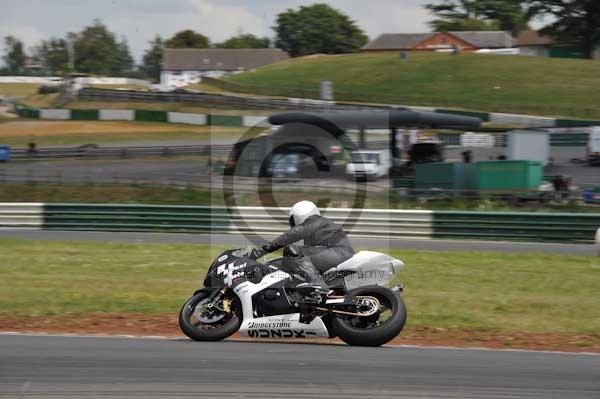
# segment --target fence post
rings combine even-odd
[[[599,227],[596,233],[595,239],[596,247],[596,252],[597,256],[600,256],[600,229]]]

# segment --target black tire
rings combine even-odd
[[[364,327],[358,328],[350,324],[352,318],[357,319],[361,319],[359,317],[336,315],[332,319],[332,325],[336,335],[340,337],[346,343],[353,346],[368,346],[373,347],[380,346],[388,342],[397,336],[401,331],[405,325],[407,314],[406,308],[402,298],[387,288],[378,286],[369,286],[356,289],[350,292],[355,295],[375,296],[381,303],[385,303],[391,312],[391,315],[383,324],[371,327]]]
[[[200,291],[186,301],[179,313],[179,325],[182,332],[191,339],[197,341],[217,341],[222,340],[230,336],[239,330],[242,322],[242,315],[240,303],[236,296],[231,303],[232,308],[231,312],[223,322],[214,326],[210,325],[208,329],[199,328],[192,323],[190,319],[197,304],[202,300],[211,295],[210,291]]]

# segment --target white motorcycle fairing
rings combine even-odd
[[[360,251],[353,256],[336,267],[329,269],[325,274],[326,276],[338,272],[346,272],[350,271],[355,272],[344,277],[344,282],[347,289],[352,290],[363,286],[372,285],[386,286],[391,282],[395,275],[401,271],[405,264],[400,260],[389,256],[385,254],[371,251]]]
[[[254,317],[252,297],[256,294],[273,285],[291,278],[289,274],[280,270],[266,275],[257,285],[249,281],[238,284],[233,290],[239,298],[242,305],[243,321],[239,331],[241,335],[253,338],[296,338],[329,337],[330,335],[320,316],[316,316],[309,324],[299,322],[300,314],[294,313],[261,317]],[[326,272],[326,275],[337,272],[346,272],[350,271],[354,273],[344,277],[344,282],[348,291],[360,287],[370,285],[386,286],[405,265],[402,261],[381,253],[369,251],[360,251],[351,258]],[[342,299],[330,299],[326,303],[334,303]]]
[[[241,302],[243,315],[243,322],[239,330],[240,335],[255,338],[296,338],[329,337],[329,332],[320,317],[316,317],[308,324],[299,322],[300,313],[295,313],[262,317],[254,317],[254,312],[252,300],[253,295],[277,283],[292,278],[289,274],[279,270],[265,276],[259,283],[255,284],[249,281],[246,281],[236,286],[233,290],[239,298]]]

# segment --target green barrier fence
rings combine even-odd
[[[558,133],[554,133],[550,135],[551,139],[551,146],[587,146],[589,138],[589,133],[570,133],[566,134]]]
[[[46,204],[43,208],[43,221],[42,228],[46,229],[69,230],[137,231],[188,231],[209,233],[214,232],[226,232],[232,229],[227,209],[207,206],[163,206],[141,205],[79,204]]]
[[[17,110],[18,115],[25,118],[32,118],[39,119],[40,112],[38,109],[23,107],[19,107]]]
[[[203,206],[94,204],[33,204],[5,203],[0,205],[0,228],[37,228],[55,230],[94,231],[182,232],[205,233],[234,233],[254,231],[280,233],[286,229],[287,216],[284,209],[252,207],[236,207],[232,208]],[[600,213],[473,212],[457,211],[412,211],[364,209],[358,218],[350,217],[350,209],[328,209],[325,213],[329,218],[345,225],[351,220],[350,234],[379,237],[409,237],[536,242],[593,243],[600,224]]]
[[[74,109],[72,110],[71,111],[71,120],[98,120],[99,118],[99,111],[94,109]]]
[[[452,110],[442,109],[436,109],[435,112],[438,113],[452,114],[456,115],[467,116],[476,117],[486,122],[490,122],[490,114],[488,113],[483,112],[463,111]]]
[[[588,120],[573,120],[561,119],[557,119],[555,123],[556,128],[557,127],[567,127],[565,128],[574,127],[596,126],[600,126],[600,121]]]
[[[499,240],[543,241],[550,242],[593,242],[597,230],[600,226],[600,214],[550,213],[484,212],[434,211],[433,216],[433,237],[438,238],[461,238]]]
[[[224,126],[231,126],[238,127],[243,126],[243,116],[213,115],[207,115],[207,125]]]
[[[164,111],[142,110],[135,110],[135,120],[138,121],[161,122],[168,122],[168,113]]]

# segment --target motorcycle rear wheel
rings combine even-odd
[[[400,333],[404,326],[406,321],[407,313],[405,305],[401,297],[385,287],[375,286],[367,286],[356,289],[350,292],[355,295],[375,297],[379,302],[379,308],[376,314],[372,316],[354,316],[337,314],[332,319],[332,325],[337,336],[349,345],[356,346],[369,346],[373,347],[380,346],[390,341]],[[385,315],[389,316],[386,320],[382,319]]]
[[[209,303],[208,299],[211,294],[209,291],[200,291],[186,301],[179,313],[179,325],[182,332],[191,339],[197,341],[217,341],[222,340],[230,336],[239,330],[242,322],[242,317],[241,306],[237,297],[232,300],[230,306],[230,312],[224,312],[218,308],[223,308],[222,299],[218,300],[216,304]],[[210,308],[210,314],[208,305],[212,305]]]

